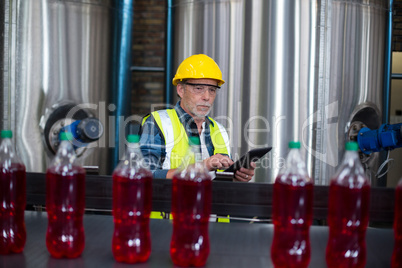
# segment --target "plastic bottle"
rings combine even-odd
[[[112,250],[115,260],[119,262],[130,263],[144,262],[148,260],[151,252],[151,242],[149,224],[149,219],[152,207],[152,174],[148,169],[144,167],[142,154],[139,145],[139,135],[128,135],[127,140],[129,144],[125,155],[125,159],[118,164],[113,173],[113,202],[114,232],[112,242]]]
[[[2,130],[1,135],[2,141],[0,147],[0,167],[1,165],[0,177],[0,254],[21,253],[24,248],[26,240],[26,232],[24,218],[24,212],[26,204],[26,172],[25,167],[14,151],[11,139],[12,137],[12,130]]]
[[[83,218],[85,206],[85,171],[76,161],[76,155],[70,140],[74,139],[70,132],[63,132],[60,134],[61,142],[56,155],[46,173],[46,207],[48,215],[48,225],[46,237],[46,245],[49,252],[54,258],[75,258],[80,256],[84,250],[85,242],[85,238],[83,224]]]
[[[173,225],[173,231],[170,248],[170,254],[174,264],[180,266],[204,266],[207,260],[210,251],[208,227],[211,209],[212,193],[212,179],[201,158],[200,141],[198,137],[190,137],[190,147],[178,172],[174,173],[172,184],[172,203]]]
[[[274,227],[274,236],[271,248],[271,258],[275,267],[307,267],[310,261],[311,249],[309,235],[309,229],[312,222],[313,188],[313,180],[308,176],[305,165],[300,154],[300,142],[289,142],[289,148],[290,150],[286,160],[286,165],[276,178],[274,183],[273,194],[273,208],[272,215]]]
[[[394,232],[394,248],[392,257],[391,266],[393,268],[401,268],[402,266],[402,178],[401,178],[396,188],[395,193],[395,199],[394,222],[394,226],[393,224]]]
[[[329,236],[326,251],[326,260],[328,267],[365,267],[366,261],[366,248],[365,235],[369,220],[370,184],[365,174],[358,155],[358,146],[356,142],[348,142],[345,147],[346,151],[341,164],[330,181],[329,194],[328,221],[329,231]]]

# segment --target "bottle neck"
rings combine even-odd
[[[55,165],[75,165],[77,157],[73,147],[70,141],[66,140],[62,140],[60,144],[55,157],[52,163],[53,167]]]
[[[359,157],[358,153],[355,151],[346,151],[344,156],[342,164],[345,165],[349,166],[349,167],[361,170],[363,173],[364,171],[364,170]]]
[[[122,165],[137,169],[141,168],[143,163],[143,158],[139,143],[129,143],[127,146],[126,150],[125,157],[121,163]]]
[[[338,168],[337,172],[334,175],[331,180],[331,184],[334,183],[341,185],[347,186],[353,188],[360,188],[364,185],[371,184],[365,173],[358,154],[356,151],[346,151],[343,158],[342,162]]]
[[[202,155],[201,146],[199,145],[191,145],[191,150],[194,155],[194,163],[196,163],[203,162]]]
[[[286,159],[286,161],[285,170],[290,173],[296,174],[298,173],[302,173],[303,175],[307,175],[306,167],[305,163],[302,158],[299,149],[291,149]]]
[[[11,139],[9,138],[4,138],[1,143],[0,148],[0,162],[3,163],[11,164],[11,162],[14,163],[18,163],[22,164],[22,162],[18,157],[15,152],[14,146]]]
[[[188,177],[190,178],[199,176],[198,174],[208,173],[208,171],[203,161],[200,145],[190,145],[186,155],[183,159],[181,164],[178,169],[182,177]]]
[[[12,156],[10,155],[14,156],[15,153],[14,148],[12,142],[10,138],[4,138],[1,143],[1,144],[0,148],[2,153]]]

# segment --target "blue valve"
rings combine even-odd
[[[402,123],[390,125],[391,124],[385,124],[381,125],[379,129],[372,130],[366,127],[361,129],[358,134],[357,139],[358,144],[361,151],[366,154],[370,154],[374,152],[378,152],[382,150],[391,150],[402,147]]]
[[[78,120],[69,125],[62,128],[59,133],[59,141],[60,139],[60,133],[68,131],[72,133],[74,138],[72,142],[75,147],[83,147],[87,146],[87,144],[97,140],[103,135],[103,127],[101,123],[98,119],[94,118],[87,118],[82,120]]]

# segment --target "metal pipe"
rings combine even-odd
[[[111,166],[109,166],[110,173],[116,166],[119,160],[120,147],[124,148],[124,142],[121,147],[119,141],[125,141],[124,118],[130,114],[130,88],[131,74],[130,70],[131,64],[131,46],[132,24],[133,10],[132,12],[133,0],[124,0],[122,1],[115,1],[116,5],[114,9],[113,34],[112,57],[112,82],[111,91],[113,95],[112,99],[112,103],[116,105],[116,110],[114,111],[115,129],[115,143],[113,147]]]
[[[385,50],[385,56],[384,63],[385,61],[384,72],[384,78],[383,99],[383,103],[382,124],[389,124],[390,104],[390,88],[391,84],[392,52],[392,41],[393,7],[393,0],[390,0],[389,3],[388,18],[386,31]],[[379,187],[385,187],[387,183],[387,177],[383,176],[382,180],[377,180],[375,185]],[[387,160],[387,154],[384,150],[380,154],[380,164]]]
[[[166,25],[166,51],[165,86],[165,101],[166,105],[168,105],[172,104],[173,98],[173,87],[171,81],[173,74],[172,76],[173,62],[173,30],[173,0],[167,0],[167,4]]]
[[[393,10],[393,0],[389,0],[389,5],[388,17],[386,33],[385,54],[385,59],[384,78],[383,101],[383,124],[389,124],[390,102],[390,89],[391,79],[392,57],[392,42]]]
[[[164,72],[165,70],[165,68],[163,67],[147,67],[137,66],[133,66],[129,69],[133,72]]]
[[[402,79],[402,74],[398,73],[392,73],[391,78],[392,79]]]

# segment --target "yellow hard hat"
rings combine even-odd
[[[172,82],[175,87],[178,83],[184,79],[200,79],[205,78],[218,80],[218,86],[220,86],[226,82],[222,78],[222,73],[219,67],[215,61],[211,58],[206,55],[202,54],[196,54],[198,55],[193,55],[187,58],[180,64],[178,68],[175,76]]]

